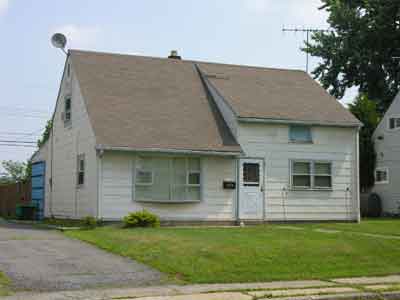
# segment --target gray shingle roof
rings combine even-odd
[[[196,64],[230,105],[238,117],[278,119],[305,121],[343,125],[359,124],[358,120],[339,103],[325,92],[319,85],[304,72],[293,70],[285,70],[198,62],[127,55],[71,50],[70,55],[98,144],[110,147],[122,147],[142,149],[165,149],[240,152],[241,148],[229,130],[214,104],[209,97],[197,71]]]
[[[230,132],[222,118],[209,99],[194,64],[172,59],[160,59],[127,55],[119,55],[72,50],[70,53],[73,66],[80,85],[81,92],[85,100],[89,116],[96,138],[97,144],[109,147],[122,147],[140,149],[165,149],[211,151],[240,152],[240,147]]]

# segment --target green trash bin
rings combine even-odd
[[[35,205],[30,203],[31,204],[21,204],[17,205],[16,212],[17,219],[22,220],[34,220],[35,218],[35,213],[36,207]]]

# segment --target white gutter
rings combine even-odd
[[[239,152],[222,151],[204,150],[186,150],[176,149],[154,148],[144,148],[122,147],[117,147],[101,145],[97,145],[96,150],[102,151],[106,150],[113,151],[138,152],[161,153],[182,154],[201,155],[224,156],[239,156],[243,153]]]
[[[363,125],[360,123],[337,123],[331,122],[309,121],[301,121],[285,119],[278,119],[264,118],[242,117],[238,117],[238,121],[240,122],[251,123],[259,123],[280,124],[296,124],[305,125],[324,126],[345,127],[360,127]]]

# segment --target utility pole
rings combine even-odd
[[[317,32],[328,32],[332,30],[317,29],[309,28],[285,28],[285,26],[282,30],[282,32],[292,32],[296,33],[299,32],[306,33],[306,39],[307,45],[309,42],[309,37],[310,33]],[[307,51],[306,56],[306,71],[308,74],[309,64],[309,54]]]

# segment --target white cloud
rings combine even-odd
[[[0,16],[4,14],[5,14],[8,9],[9,5],[9,1],[7,0],[0,0]]]
[[[93,48],[99,39],[100,33],[100,28],[97,27],[83,26],[71,24],[67,24],[69,25],[64,25],[56,28],[50,33],[52,34],[57,32],[62,33],[67,37],[67,48],[79,48],[77,49],[86,48]]]

